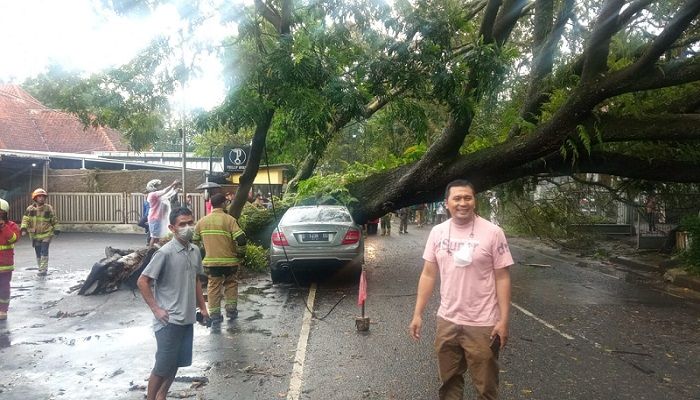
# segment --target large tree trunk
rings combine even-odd
[[[248,200],[248,194],[251,189],[258,172],[260,163],[264,149],[265,143],[274,113],[274,110],[267,110],[261,117],[260,121],[258,121],[252,143],[249,159],[243,174],[239,177],[239,186],[229,209],[229,214],[237,218],[239,218],[245,204]]]

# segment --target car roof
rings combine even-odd
[[[289,208],[292,209],[301,209],[320,208],[334,208],[347,209],[347,207],[342,205],[305,205],[301,206],[294,206]]]

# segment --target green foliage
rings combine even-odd
[[[51,66],[45,73],[24,82],[23,87],[35,97],[49,107],[63,110],[76,114],[86,126],[109,126],[121,131],[125,136],[134,150],[142,150],[148,148],[165,135],[169,111],[168,96],[173,92],[175,83],[172,75],[159,66],[168,57],[169,49],[166,39],[160,38],[153,42],[130,62],[120,67],[86,77],[75,71],[67,71],[58,66]]]
[[[535,201],[529,196],[536,182],[530,182],[516,181],[500,188],[501,208],[501,221],[507,231],[518,234],[538,237],[554,241],[566,247],[579,249],[590,248],[596,239],[594,235],[582,231],[578,225],[582,225],[605,222],[602,216],[584,212],[579,202],[581,195],[576,186],[560,186],[556,189],[548,192],[546,196]]]
[[[197,155],[202,156],[209,156],[213,150],[213,154],[223,154],[223,148],[250,143],[254,132],[250,129],[242,129],[235,135],[228,129],[222,126],[218,126],[207,130],[194,136],[193,139],[194,150]]]
[[[687,270],[694,275],[700,275],[700,216],[688,216],[682,219],[680,227],[685,231],[689,232],[690,240],[689,246],[687,250],[680,255],[687,265]]]
[[[244,262],[245,267],[252,271],[257,272],[263,272],[267,271],[269,265],[268,258],[268,254],[266,249],[261,246],[252,243],[248,243],[246,247]]]
[[[303,204],[341,204],[351,208],[359,201],[352,196],[345,185],[349,183],[344,175],[340,174],[330,174],[325,176],[317,175],[299,183],[297,194],[297,202]]]
[[[242,213],[238,221],[239,225],[243,230],[250,241],[265,247],[269,246],[269,241],[270,235],[276,222],[275,217],[280,218],[288,208],[294,204],[294,199],[290,198],[281,199],[273,196],[274,209],[261,208],[247,202],[244,207]]]

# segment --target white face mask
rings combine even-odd
[[[471,239],[470,238],[457,252],[453,253],[453,257],[456,267],[466,267],[471,265],[473,257],[473,251],[478,244],[478,241]]]
[[[190,242],[192,239],[194,235],[194,228],[196,228],[192,225],[188,225],[188,226],[178,228],[177,231],[177,236],[181,239],[185,241]]]

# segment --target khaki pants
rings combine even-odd
[[[238,284],[237,277],[238,267],[207,267],[205,271],[208,277],[207,292],[208,311],[212,318],[221,316],[221,301],[225,299],[225,311],[231,312],[237,309]]]
[[[463,374],[468,370],[472,381],[478,393],[478,399],[487,400],[498,399],[499,368],[497,360],[498,356],[490,350],[490,333],[494,327],[485,327],[456,325],[437,316],[437,329],[435,345],[438,361],[438,368],[442,384],[439,390],[439,399],[444,400],[459,400],[463,399],[464,385]]]

